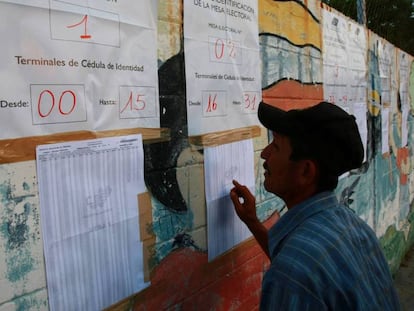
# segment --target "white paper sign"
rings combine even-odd
[[[260,59],[258,37],[258,9],[257,0],[224,1],[220,0],[184,0],[184,40],[187,98],[188,130],[190,135],[195,135],[226,130],[258,124],[257,113],[257,107],[261,100]]]
[[[367,86],[367,42],[366,33],[364,27],[339,14],[323,9],[323,54],[324,96],[325,100],[342,106],[347,106],[357,102],[366,102],[367,96],[366,92]]]
[[[137,193],[145,191],[143,167],[143,151],[141,134],[126,136],[38,146],[36,154],[41,216],[42,231],[44,246],[49,304],[51,310],[100,310],[148,286],[144,281],[143,252],[139,234],[139,229]]]
[[[408,142],[408,116],[410,111],[408,106],[406,105],[402,107],[402,111],[401,134],[401,147],[403,147],[407,146]]]
[[[410,71],[409,66],[410,62],[408,54],[400,50],[399,50],[397,54],[398,55],[399,73],[399,88],[398,90],[400,98],[401,104],[401,118],[402,116],[401,125],[401,147],[406,147],[408,140],[408,117],[410,109],[408,86],[409,80],[409,73]]]
[[[377,45],[378,53],[378,60],[379,68],[381,83],[381,101],[382,105],[386,105],[391,106],[391,100],[392,72],[392,68],[395,67],[395,47],[391,44],[384,40],[378,37]]]
[[[117,1],[44,0],[30,1],[30,5],[22,3],[27,1],[8,1],[0,0],[0,38],[7,43],[7,48],[3,49],[0,61],[0,79],[7,82],[0,95],[0,123],[6,125],[0,133],[0,139],[21,137],[82,130],[105,130],[138,127],[159,127],[156,33],[157,5],[153,0],[123,2]]]
[[[402,107],[407,106],[409,105],[408,90],[408,86],[410,78],[409,77],[410,70],[409,66],[410,62],[409,55],[406,53],[400,50],[398,50],[397,56],[398,54],[399,76],[399,92],[401,101],[401,105]]]
[[[356,21],[348,20],[348,35],[347,48],[348,64],[347,62],[348,70],[348,75],[349,79],[348,84],[347,102],[351,104],[360,103],[366,103],[367,99],[367,88],[368,82],[367,69],[368,71],[367,55],[368,47],[366,31],[363,25],[359,24]]]
[[[367,116],[367,107],[365,102],[361,102],[363,103],[354,103],[353,106],[353,114],[355,117],[358,128],[363,146],[364,150],[364,161],[366,161],[367,157],[367,145],[368,137]]]
[[[382,145],[381,149],[383,154],[389,153],[390,149],[389,137],[390,117],[390,109],[388,108],[383,108],[381,114],[381,139]]]
[[[254,167],[254,153],[252,140],[246,140],[204,149],[205,180],[207,208],[208,255],[210,261],[252,235],[245,224],[241,222],[234,210],[234,207],[229,195],[230,191],[233,187],[232,181],[236,180],[240,183],[246,185],[254,195],[255,188]]]

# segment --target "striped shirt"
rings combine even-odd
[[[365,311],[374,310],[386,311],[391,310],[400,310],[399,301],[387,263],[375,234],[367,224],[348,208],[338,203],[336,196],[333,192],[322,192],[290,209],[269,231],[269,249],[271,256],[271,264],[264,277],[262,285],[261,310],[298,310],[302,311],[311,310],[361,310]]]

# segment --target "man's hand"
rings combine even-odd
[[[259,244],[267,256],[270,258],[269,254],[268,245],[268,235],[266,227],[261,223],[257,216],[256,211],[256,205],[255,198],[247,187],[243,185],[240,185],[237,181],[233,180],[234,188],[232,188],[230,192],[230,196],[238,216],[247,226],[252,233]]]
[[[235,208],[235,210],[240,219],[247,225],[249,226],[257,222],[258,222],[256,211],[256,207],[255,198],[247,187],[243,185],[240,185],[237,181],[233,180],[234,188],[232,188],[230,192],[230,196]]]

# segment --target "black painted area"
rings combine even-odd
[[[181,152],[189,146],[188,139],[186,102],[185,76],[184,57],[183,51],[168,60],[159,68],[158,73],[159,77],[160,127],[170,129],[170,134],[171,138],[170,141],[144,145],[145,161],[145,179],[147,187],[154,197],[168,208],[178,212],[187,211],[187,206],[179,187],[176,174],[177,160]]]

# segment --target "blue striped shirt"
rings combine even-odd
[[[399,301],[387,263],[375,234],[367,224],[348,208],[339,204],[334,192],[323,192],[290,209],[269,231],[269,249],[271,256],[271,265],[263,278],[260,310],[298,310],[302,311],[311,310],[359,310],[363,311],[374,310],[400,310]]]

